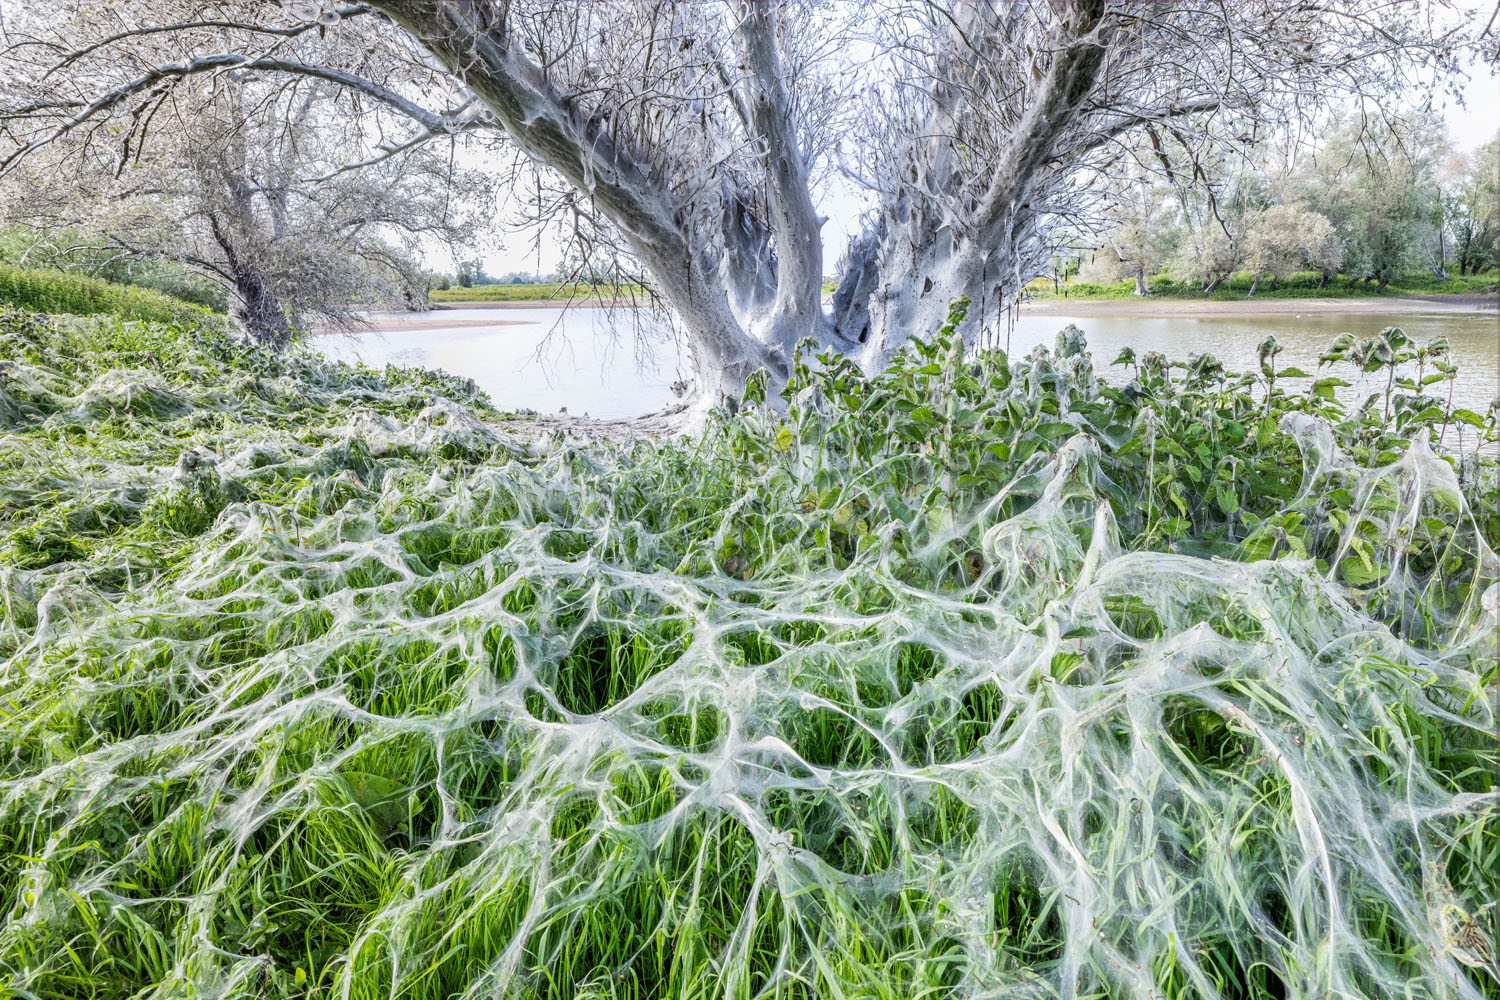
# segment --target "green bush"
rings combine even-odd
[[[1103,284],[1087,282],[1076,282],[1066,286],[1066,291],[1069,296],[1090,297],[1121,297],[1133,294],[1134,290],[1133,282],[1129,280],[1111,284]]]
[[[1159,273],[1151,278],[1147,284],[1151,295],[1180,295],[1188,291],[1188,286],[1173,279],[1169,274]]]
[[[219,312],[227,311],[227,293],[222,286],[183,264],[158,258],[122,254],[110,246],[108,237],[78,227],[51,232],[49,240],[39,241],[36,233],[25,227],[0,228],[0,264],[40,271],[58,271],[151,290]]]

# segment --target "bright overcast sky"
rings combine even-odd
[[[1461,108],[1451,104],[1443,109],[1454,144],[1460,150],[1471,151],[1493,138],[1500,129],[1500,79],[1488,65],[1476,63],[1471,72],[1471,78],[1465,89],[1465,107]]]

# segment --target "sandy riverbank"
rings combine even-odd
[[[1288,316],[1325,313],[1471,313],[1496,310],[1498,296],[1491,294],[1448,294],[1329,298],[1277,298],[1230,300],[1207,300],[1156,298],[1100,300],[1051,298],[1023,303],[1021,313],[1030,315],[1179,317],[1190,318]]]

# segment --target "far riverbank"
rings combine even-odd
[[[1275,298],[1232,300],[1203,300],[1172,298],[1102,299],[1053,297],[1025,302],[1020,307],[1022,314],[1079,316],[1084,315],[1199,318],[1256,317],[1272,316],[1291,317],[1337,313],[1472,313],[1496,310],[1498,295],[1485,293],[1313,298]]]

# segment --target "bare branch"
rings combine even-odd
[[[216,28],[239,30],[253,33],[294,37],[322,27],[315,21],[290,27],[280,28],[236,21],[216,20],[199,20],[163,25],[150,25],[121,31],[71,51],[56,62],[39,80],[45,80],[49,77],[64,70],[87,55],[119,42],[151,34],[178,33],[195,29]],[[333,12],[340,18],[350,18],[368,13],[368,9],[361,6],[347,6]],[[28,44],[48,44],[43,41]]]
[[[413,119],[433,133],[447,132],[448,127],[441,115],[428,111],[391,90],[342,70],[272,57],[251,57],[230,53],[199,57],[187,63],[161,65],[90,102],[82,111],[44,136],[20,147],[0,161],[0,179],[23,158],[119,105],[128,98],[162,83],[196,75],[232,69],[275,71],[326,80],[369,96]]]

